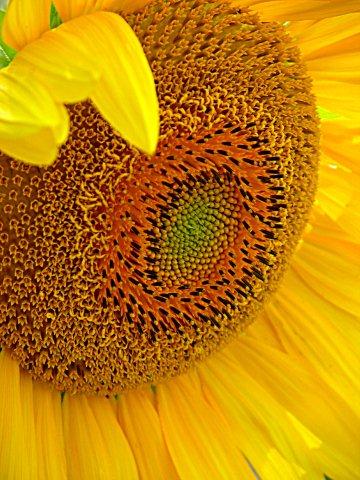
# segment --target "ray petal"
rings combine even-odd
[[[214,479],[221,478],[226,479],[243,478],[244,471],[247,467],[241,453],[235,449],[230,428],[223,419],[206,401],[198,385],[195,375],[190,373],[184,376],[178,377],[157,387],[157,394],[160,420],[171,457],[181,479],[200,478],[207,478]]]
[[[67,473],[65,451],[65,447],[62,423],[61,396],[59,392],[53,390],[46,384],[38,382],[34,382],[34,400],[35,414],[36,436],[36,441],[38,452],[38,472],[39,478],[58,480],[67,480]]]
[[[159,113],[154,81],[150,67],[138,39],[128,24],[118,15],[107,12],[99,12],[89,15],[82,16],[63,24],[54,31],[47,32],[41,39],[25,48],[13,61],[14,66],[27,73],[28,78],[35,78],[49,87],[56,101],[71,103],[90,97],[102,114],[125,139],[147,153],[153,153],[156,147],[159,130]]]
[[[78,16],[93,13],[99,11],[113,11],[132,12],[145,6],[151,0],[55,0],[54,2],[62,20],[67,21]]]
[[[29,83],[29,78],[20,71],[15,72],[12,66],[0,71],[0,101],[2,105],[0,120],[0,149],[5,153],[15,158],[32,164],[45,165],[52,163],[56,158],[58,146],[65,141],[69,127],[69,122],[67,112],[63,106],[55,103],[48,91],[42,84],[33,80]]]
[[[51,0],[12,0],[7,9],[2,28],[2,36],[4,41],[13,48],[17,50],[21,49],[26,45],[39,38],[41,34],[50,28],[50,10]]]
[[[178,477],[170,457],[162,432],[159,417],[148,395],[144,391],[140,391],[128,392],[119,399],[118,406],[119,416],[125,432],[133,451],[139,470],[140,478],[149,479],[153,478],[159,480],[176,480]]]
[[[250,372],[254,380],[260,385],[288,412],[293,416],[319,439],[321,443],[336,452],[340,461],[342,460],[352,468],[354,472],[358,471],[359,418],[343,399],[317,375],[296,357],[291,356],[272,347],[267,346],[262,339],[257,340],[244,336],[233,349],[234,360],[241,364],[243,368]]]
[[[34,420],[31,385],[26,381],[22,383],[18,362],[12,359],[8,353],[3,350],[0,353],[0,446],[0,478],[11,479],[33,480],[36,473],[37,469],[34,445]],[[33,442],[29,449],[28,442]],[[29,402],[24,404],[24,400]]]
[[[104,398],[77,396],[72,397],[66,394],[63,405],[64,425],[68,471],[68,479],[73,480],[83,479],[92,480],[115,478],[120,478],[124,480],[136,480],[138,476],[134,458],[109,401]]]
[[[294,428],[289,419],[284,413],[282,406],[277,403],[271,395],[251,378],[251,374],[247,372],[227,354],[226,347],[223,351],[211,358],[199,368],[201,377],[206,385],[205,395],[212,395],[218,404],[232,429],[237,445],[255,468],[261,479],[270,480],[274,478],[287,478],[295,479],[304,478],[305,473],[314,478],[320,477],[321,472],[316,464],[311,461],[311,455],[309,449]]]
[[[249,6],[255,11],[259,13],[264,20],[269,21],[291,21],[314,20],[338,16],[352,12],[358,12],[359,9],[357,0],[349,0],[345,2],[342,0],[298,0],[294,2],[290,0],[258,0],[254,1],[248,0],[244,2],[243,0],[232,0],[231,3],[237,6]]]

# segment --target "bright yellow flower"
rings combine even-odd
[[[64,103],[72,103],[90,98],[102,114],[126,140],[148,153],[154,153],[158,137],[158,108],[154,84],[150,68],[136,35],[121,17],[109,11],[118,9],[124,5],[124,0],[94,0],[85,2],[58,0],[54,2],[64,24],[50,31],[50,12],[51,0],[12,0],[5,16],[2,31],[5,42],[19,52],[9,66],[0,72],[0,100],[2,107],[0,121],[0,145],[3,151],[15,158],[34,164],[47,165],[55,160],[58,148],[67,138],[69,131],[69,122]]]
[[[94,96],[88,89],[82,97],[66,98],[91,74],[97,75],[101,47],[94,57],[65,42],[67,25],[73,25],[72,36],[84,25],[81,41],[95,48],[91,39],[105,24],[108,14],[86,10],[109,6],[106,2],[69,2],[55,2],[63,21],[84,13],[47,34],[37,15],[20,36],[16,16],[8,18],[7,42],[21,50],[3,74],[3,85],[18,85],[19,107],[38,121],[26,125],[28,146],[37,151],[30,128],[39,125],[61,141],[68,135],[59,119],[70,116],[70,133],[53,166],[42,169],[0,155],[0,339],[4,348],[0,355],[0,479],[20,480],[250,479],[275,480],[352,480],[360,479],[359,342],[359,168],[356,164],[360,140],[359,8],[356,0],[234,0],[237,10],[219,0],[124,1],[113,8],[137,7],[141,10],[125,16],[142,45],[155,79],[160,109],[160,139],[155,155],[145,155],[124,140],[136,145],[101,107],[106,89]],[[27,61],[27,48],[36,50],[37,88],[32,90],[17,77]],[[109,70],[123,63],[119,40],[109,35]],[[144,94],[133,117],[135,127],[147,113],[148,97]],[[49,35],[59,38],[56,63],[48,60]],[[75,73],[67,82],[63,65],[70,65]],[[52,65],[41,77],[42,65]],[[123,88],[132,88],[127,77]]]

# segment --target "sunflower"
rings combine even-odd
[[[67,102],[76,102],[89,98],[102,114],[124,138],[147,153],[153,153],[156,147],[158,132],[158,107],[153,79],[150,68],[140,44],[134,33],[122,17],[106,10],[114,9],[119,2],[112,0],[85,2],[57,2],[58,10],[52,5],[50,0],[37,0],[33,2],[11,1],[1,30],[7,47],[2,52],[3,66],[7,58],[9,65],[1,71],[1,93],[2,111],[0,136],[2,150],[13,157],[38,165],[47,165],[55,160],[58,146],[64,142],[69,132],[69,121],[67,112],[63,104]],[[64,23],[60,29],[49,29],[59,25],[63,19]]]
[[[0,479],[260,479],[267,480],[314,479],[353,480],[359,477],[359,352],[358,253],[359,219],[356,189],[359,172],[355,162],[359,141],[359,4],[354,1],[221,0],[77,1],[36,2],[12,0],[4,19],[2,47],[5,59],[0,78],[2,108],[0,119],[0,270],[0,387]]]

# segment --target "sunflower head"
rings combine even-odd
[[[157,1],[127,19],[141,42],[154,74],[160,108],[160,140],[155,155],[149,156],[128,145],[102,117],[89,101],[68,106],[71,128],[68,141],[60,150],[56,164],[45,169],[21,164],[3,155],[1,159],[2,207],[4,213],[0,225],[2,284],[0,282],[1,340],[35,378],[46,379],[62,390],[110,393],[184,372],[196,361],[209,354],[250,323],[278,283],[306,221],[316,183],[318,129],[310,82],[295,46],[279,24],[261,22],[256,14],[218,1],[179,1]]]

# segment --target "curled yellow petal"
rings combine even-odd
[[[55,128],[59,125],[60,117],[59,109],[46,88],[19,70],[15,70],[9,67],[0,71],[0,102],[1,106],[0,117],[0,139],[7,138],[16,138],[33,133],[44,127]]]
[[[54,132],[47,128],[43,128],[36,133],[19,138],[15,140],[2,140],[0,144],[2,151],[9,156],[18,160],[20,160],[30,164],[41,166],[46,166],[52,164],[56,158],[59,144],[54,136]]]
[[[81,40],[81,33],[76,31],[76,23],[72,25],[64,24],[55,30],[47,32],[40,39],[25,47],[15,58],[12,63],[12,68],[19,69],[30,77],[34,78],[47,87],[55,101],[63,103],[73,103],[88,98],[100,76],[101,67],[92,56],[88,48]]]
[[[24,46],[40,37],[42,33],[49,29],[50,13],[51,0],[12,0],[9,5],[5,16],[2,28],[2,36],[4,41],[16,50],[21,50]]]
[[[140,43],[130,26],[118,15],[106,12],[100,12],[81,16],[62,25],[55,30],[45,33],[42,38],[23,49],[13,61],[14,67],[20,68],[49,88],[54,99],[58,102],[73,103],[90,97],[100,112],[122,136],[126,140],[147,153],[152,154],[155,150],[158,138],[159,126],[158,106],[154,82],[151,70]]]
[[[102,12],[97,14],[101,18],[101,22],[96,22],[91,18],[93,27],[97,32],[96,36],[99,40],[96,45],[99,57],[102,58],[104,71],[101,79],[91,97],[98,109],[103,115],[120,133],[124,138],[145,152],[151,154],[155,153],[159,131],[159,117],[157,97],[152,73],[149,65],[140,43],[129,25],[119,16],[109,13]]]
[[[67,112],[63,106],[55,103],[47,89],[39,83],[19,70],[14,69],[10,66],[0,72],[0,103],[1,107],[0,116],[0,149],[5,153],[15,158],[32,164],[47,165],[55,160],[58,146],[65,141],[69,128]]]

